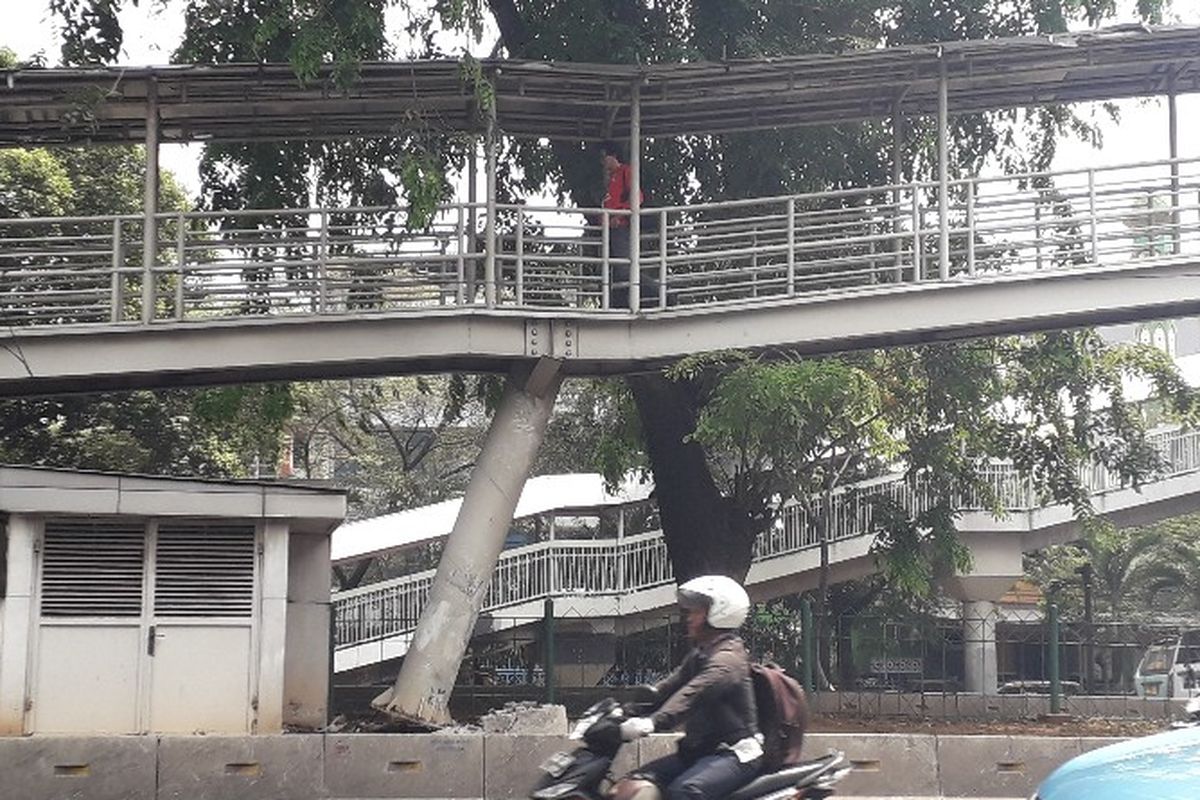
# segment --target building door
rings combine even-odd
[[[252,703],[253,626],[255,606],[255,539],[253,527],[192,525],[161,522],[154,535],[154,589],[147,642],[150,664],[149,731],[170,733],[215,732],[251,732],[253,724]]]
[[[257,536],[253,525],[210,525],[193,523],[108,521],[47,521],[41,542],[38,628],[30,690],[31,706],[26,728],[32,732],[65,733],[80,731],[198,733],[239,733],[253,730],[257,591]]]

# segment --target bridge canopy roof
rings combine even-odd
[[[371,518],[345,523],[334,531],[331,542],[331,562],[338,564],[401,550],[419,544],[448,536],[457,518],[463,498],[454,499]],[[601,475],[593,473],[535,476],[525,483],[514,514],[515,520],[553,512],[595,512],[603,508],[621,506],[646,500],[653,490],[653,485],[629,476],[614,493],[608,491]]]
[[[946,69],[950,110],[955,113],[1163,94],[1173,81],[1176,92],[1200,91],[1200,28],[1135,26],[1057,35],[976,40],[751,60],[642,65],[486,60],[480,63],[496,88],[498,126],[509,135],[581,140],[627,136],[632,87],[639,86],[643,136],[656,137],[843,123],[887,117],[897,109],[909,116],[936,112],[940,70]],[[303,86],[287,64],[0,70],[0,145],[138,141],[144,139],[148,92],[155,83],[163,142],[387,137],[419,124],[445,131],[479,131],[483,120],[460,61],[364,63],[359,79],[345,91],[332,88],[328,73]]]

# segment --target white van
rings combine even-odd
[[[1177,641],[1151,646],[1140,662],[1134,677],[1134,686],[1136,694],[1141,697],[1163,697],[1170,698],[1200,696],[1200,630],[1190,630],[1184,632]]]

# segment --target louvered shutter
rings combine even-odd
[[[253,608],[255,537],[254,527],[172,523],[159,525],[156,552],[154,611],[157,616],[182,617],[251,617]]]
[[[94,521],[90,520],[48,520],[45,525],[42,561],[41,610],[42,617],[139,617],[142,611],[145,545],[145,526],[140,523]]]

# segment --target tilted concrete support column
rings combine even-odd
[[[987,599],[962,602],[962,616],[964,649],[965,687],[966,692],[992,695],[997,693],[996,613],[996,605]]]
[[[511,374],[503,397],[478,458],[455,523],[448,538],[422,614],[394,687],[373,700],[374,706],[403,719],[438,725],[450,722],[448,704],[461,661],[467,647],[521,493],[546,430],[561,380],[558,362],[543,358],[532,368]]]

